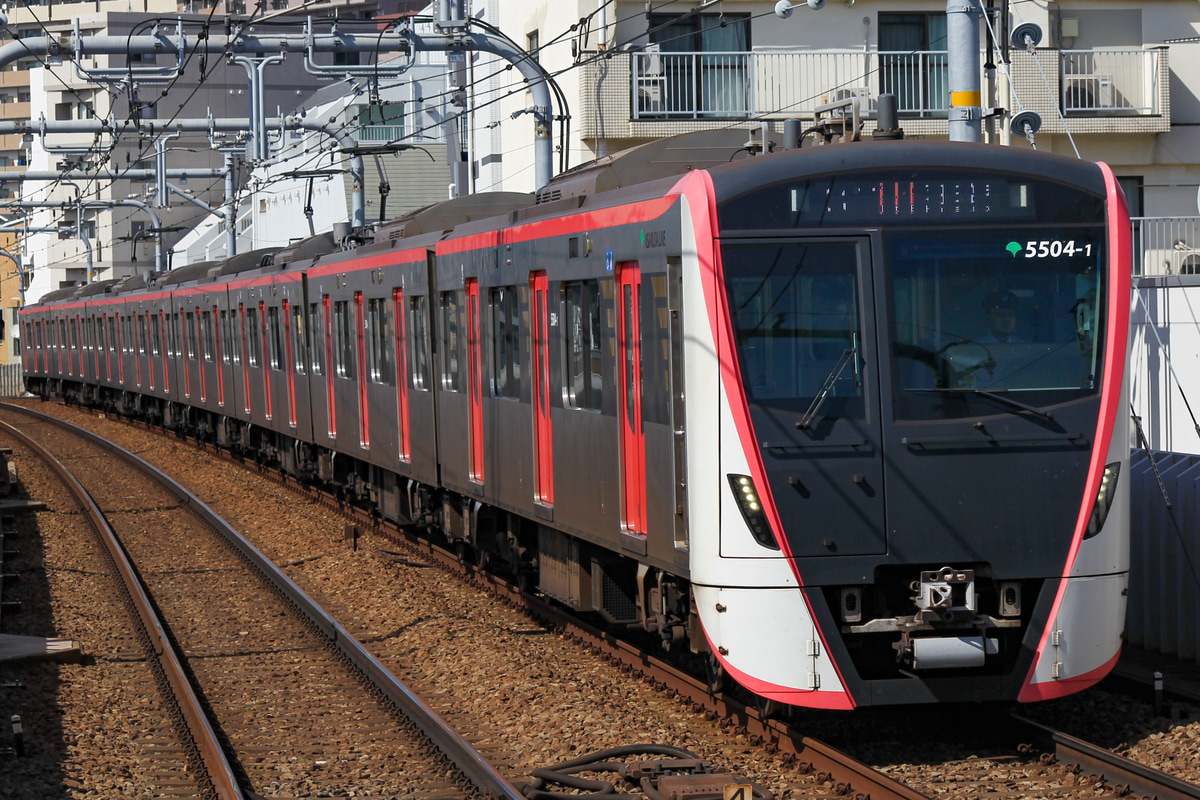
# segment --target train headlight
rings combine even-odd
[[[728,474],[728,478],[740,511],[755,540],[761,545],[770,549],[779,550],[779,545],[766,518],[758,492],[751,478],[744,475]]]
[[[1098,534],[1103,527],[1113,501],[1119,476],[1120,462],[1114,462],[1106,466],[1088,524],[1084,539],[1090,538]]]

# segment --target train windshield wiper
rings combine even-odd
[[[1004,394],[989,390],[975,388],[967,389],[974,394],[990,399],[1002,405],[1008,406],[1014,409],[1027,412],[1048,420],[1053,420],[1052,414],[1022,402],[1009,398]]]
[[[856,355],[856,346],[852,346],[844,350],[825,379],[820,389],[802,418],[796,422],[796,428],[803,430],[809,429],[816,416],[842,373]]]
[[[969,392],[986,398],[1016,410],[1026,412],[1050,421],[1054,419],[1052,414],[1038,408],[1008,397],[1003,393],[990,390],[975,388],[947,389],[930,389],[908,389],[904,391],[941,394],[955,392]]]

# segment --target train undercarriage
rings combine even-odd
[[[26,387],[36,396],[120,415],[217,446],[261,466],[277,469],[298,480],[330,490],[339,501],[368,511],[373,517],[417,527],[457,552],[460,558],[526,589],[536,588],[547,597],[616,628],[639,630],[660,642],[664,650],[708,653],[687,579],[615,553],[512,512],[443,488],[427,485],[342,454],[223,415],[158,398],[67,381],[30,379]]]

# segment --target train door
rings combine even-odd
[[[547,274],[543,271],[530,273],[530,300],[532,371],[533,440],[535,476],[535,502],[545,506],[552,506],[554,501],[552,436],[550,398],[548,289]]]
[[[799,557],[881,554],[887,551],[883,488],[883,458],[874,299],[869,241],[865,237],[726,241],[721,248],[731,318],[752,434],[742,438],[743,447],[758,449],[790,554]]]
[[[622,262],[617,265],[616,282],[617,353],[619,380],[618,415],[620,454],[621,526],[624,533],[645,538],[647,529],[645,454],[645,439],[642,410],[642,374],[640,312],[641,276],[637,262]]]
[[[261,357],[257,365],[261,370],[263,378],[265,419],[269,421],[273,419],[273,402],[271,385],[272,353],[268,322],[268,310],[264,301],[260,301],[257,324],[259,329],[256,334],[259,338]]]
[[[252,407],[249,368],[250,364],[249,351],[249,341],[247,333],[246,310],[244,303],[239,303],[238,310],[238,316],[240,327],[241,359],[243,370],[243,406],[245,414],[249,416],[252,412]]]
[[[469,418],[469,444],[470,448],[469,473],[471,482],[482,484],[484,479],[483,413],[482,408],[482,355],[480,299],[478,279],[472,278],[465,281],[467,305],[467,323]]]

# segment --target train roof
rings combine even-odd
[[[157,286],[162,287],[172,286],[208,276],[208,271],[219,263],[215,261],[203,261],[176,268],[161,276],[157,281]]]
[[[305,239],[280,249],[274,256],[273,264],[281,269],[292,263],[303,261],[310,261],[334,251],[338,247],[331,232],[325,232]]]
[[[276,247],[261,248],[256,250],[237,254],[220,263],[215,267],[210,269],[207,275],[212,278],[237,274],[248,271],[259,269],[271,265],[273,256],[282,248]]]
[[[41,304],[74,298],[81,287],[76,286],[72,286],[45,293],[38,301],[39,306]]]
[[[75,293],[76,297],[83,298],[111,292],[116,285],[121,282],[121,279],[108,279],[91,283],[77,289]]]
[[[919,168],[957,170],[981,169],[1017,175],[1037,175],[1047,180],[1076,185],[1101,196],[1106,194],[1103,176],[1095,163],[1065,156],[1022,148],[959,142],[896,140],[829,145],[784,151],[711,168],[717,202],[720,203],[742,194],[785,181],[865,170]]]
[[[696,169],[705,169],[749,159],[748,142],[752,130],[735,128],[700,131],[663,138],[594,160],[556,176],[537,193],[537,204],[541,205],[574,197],[591,195],[681,175]]]
[[[462,224],[504,215],[534,204],[535,199],[533,193],[501,192],[486,192],[478,194],[462,196],[421,208],[381,225],[375,236],[376,243],[414,237],[420,234],[450,230]]]

